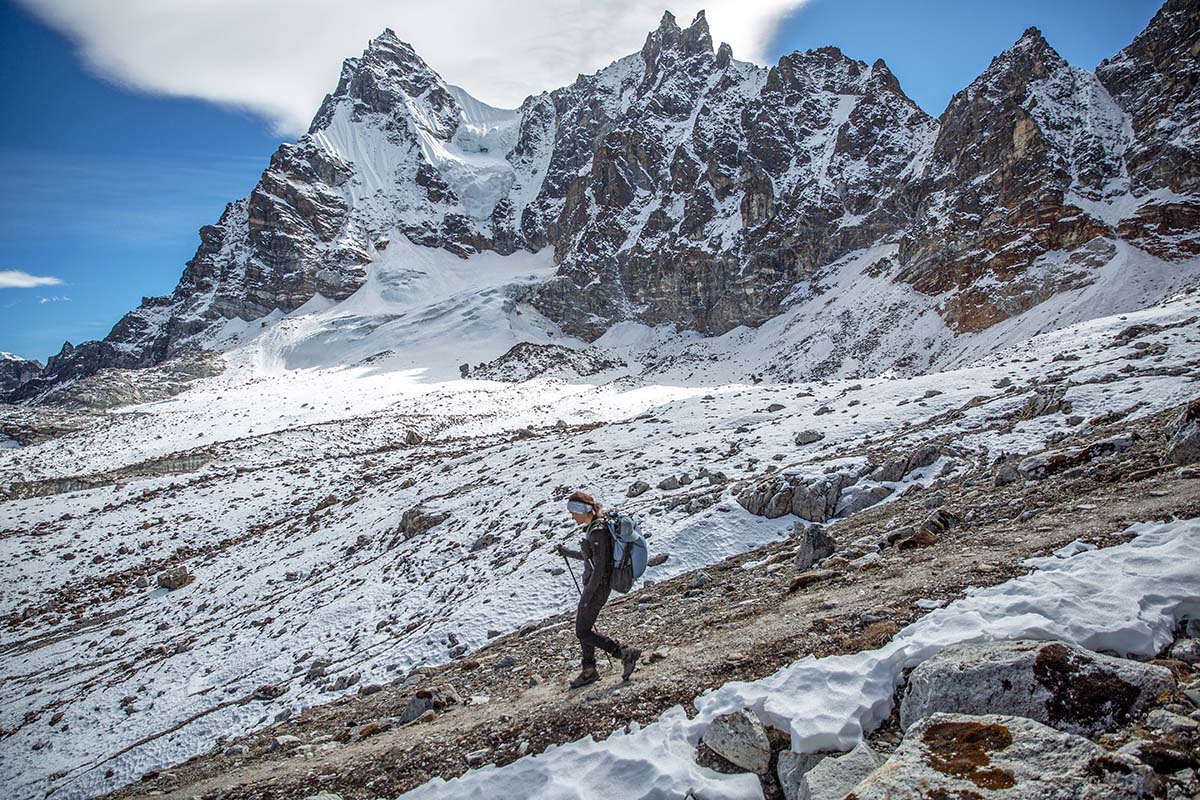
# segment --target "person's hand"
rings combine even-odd
[[[566,556],[564,545],[560,543],[556,544],[554,549],[557,554],[561,556]]]

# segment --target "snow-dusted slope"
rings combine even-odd
[[[615,796],[633,798],[659,797],[682,786],[709,800],[759,800],[764,795],[757,776],[747,772],[725,775],[698,766],[694,751],[707,724],[717,716],[748,707],[767,724],[790,733],[792,749],[799,752],[847,751],[888,716],[904,672],[952,644],[1037,638],[1063,640],[1106,652],[1151,657],[1172,641],[1178,619],[1200,614],[1200,572],[1190,566],[1200,560],[1200,520],[1135,524],[1129,532],[1137,537],[1130,543],[1101,551],[1062,553],[1032,561],[1033,573],[959,600],[906,627],[882,648],[843,656],[802,659],[757,682],[731,682],[695,699],[697,713],[691,718],[677,705],[644,729],[635,723],[600,742],[591,737],[501,767],[489,766],[448,782],[438,778],[401,796],[410,800],[481,800],[498,796],[519,796],[553,800]]]
[[[363,683],[378,682],[485,642],[491,631],[507,631],[571,606],[573,590],[551,548],[572,535],[559,506],[564,492],[579,485],[642,514],[654,548],[672,557],[652,578],[675,575],[788,534],[792,521],[751,516],[735,500],[742,486],[779,470],[804,475],[864,467],[856,448],[866,437],[903,450],[936,435],[953,437],[958,462],[1034,450],[1071,427],[1060,413],[997,428],[991,420],[1015,413],[1042,381],[1063,384],[1074,413],[1088,420],[1137,402],[1133,417],[1178,404],[1195,393],[1179,371],[1194,370],[1200,339],[1194,293],[1162,306],[1070,326],[952,371],[922,376],[752,384],[705,376],[637,379],[614,373],[569,383],[545,379],[516,384],[438,379],[437,374],[372,366],[264,370],[263,356],[319,361],[321,337],[337,331],[337,305],[273,323],[229,351],[230,368],[175,398],[113,414],[83,432],[0,453],[0,485],[56,490],[50,479],[118,473],[115,484],[0,504],[0,550],[6,565],[0,609],[12,622],[0,637],[5,681],[0,687],[0,726],[9,729],[0,777],[13,796],[83,797],[212,747],[217,736],[244,731]],[[702,467],[717,477],[624,500],[630,482],[696,473]],[[187,566],[195,580],[178,591],[154,588],[153,575],[174,563]],[[284,683],[290,688],[276,699],[238,703],[261,687]],[[945,458],[904,478],[924,482],[954,467]],[[325,677],[307,682],[293,677],[316,659],[329,661]],[[460,285],[424,286],[426,298],[453,302]],[[815,446],[796,448],[795,433],[820,429],[827,437]],[[500,285],[523,271],[503,269],[480,278]],[[1137,341],[1113,338],[1134,324],[1145,325]],[[170,461],[177,474],[156,476],[153,465]],[[483,347],[467,325],[463,347]],[[386,290],[361,299],[373,310]],[[387,324],[361,335],[387,336]],[[325,321],[309,331],[304,316]]]

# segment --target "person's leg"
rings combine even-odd
[[[595,664],[595,649],[598,648],[617,657],[621,651],[620,644],[595,629],[595,622],[608,597],[608,592],[600,592],[594,597],[581,599],[576,618],[576,634],[581,644],[584,664]]]
[[[581,671],[579,675],[570,681],[569,686],[573,689],[579,688],[599,680],[599,674],[596,668],[595,647],[589,635],[590,630],[595,621],[595,611],[581,598],[576,614],[576,635],[580,642],[581,652]]]

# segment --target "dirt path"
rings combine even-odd
[[[395,795],[437,776],[448,778],[466,771],[468,754],[475,753],[479,763],[501,763],[591,734],[600,738],[631,721],[650,722],[668,708],[732,679],[757,679],[802,656],[854,652],[878,646],[925,612],[913,604],[917,599],[952,600],[970,586],[993,585],[1025,572],[1022,561],[1080,538],[1104,547],[1124,540],[1119,532],[1135,521],[1200,515],[1200,471],[1157,468],[1165,413],[1125,426],[1143,435],[1130,451],[1035,483],[996,487],[984,472],[915,492],[828,527],[841,544],[920,522],[939,506],[963,518],[963,524],[942,534],[931,546],[913,550],[886,549],[877,565],[858,570],[843,559],[833,565],[834,576],[792,592],[791,540],[778,542],[704,569],[707,581],[694,572],[648,586],[609,605],[600,617],[603,631],[666,657],[642,665],[631,682],[621,683],[616,663],[599,684],[569,692],[564,685],[577,668],[578,651],[569,616],[547,619],[536,629],[501,637],[470,656],[440,668],[417,670],[405,685],[389,685],[364,696],[347,696],[239,740],[220,743],[212,755],[197,757],[166,772],[152,774],[109,797],[304,798],[321,790],[334,791],[347,800]],[[461,702],[427,715],[428,721],[399,725],[397,721],[416,691],[435,688],[457,695]],[[271,750],[274,737],[287,735],[303,742]],[[240,756],[222,755],[232,744],[246,749]],[[1090,439],[1115,432],[1100,429]]]

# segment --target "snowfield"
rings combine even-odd
[[[0,753],[0,783],[11,797],[84,798],[108,791],[299,710],[450,658],[574,604],[574,589],[552,547],[576,537],[561,504],[568,490],[583,486],[604,501],[642,515],[652,551],[671,555],[646,578],[660,581],[789,535],[795,518],[752,517],[735,500],[739,488],[781,472],[807,476],[865,467],[867,445],[903,452],[935,437],[953,443],[936,462],[886,485],[895,490],[1001,456],[1041,450],[1076,425],[1118,410],[1135,420],[1191,399],[1200,349],[1200,260],[1170,265],[1125,247],[1086,284],[976,336],[951,336],[927,299],[887,277],[891,245],[857,253],[818,278],[820,289],[761,327],[712,338],[624,323],[590,347],[622,364],[585,378],[562,371],[516,384],[459,377],[524,342],[585,348],[521,302],[522,290],[554,271],[549,253],[458,257],[392,236],[359,292],[339,304],[316,298],[302,309],[251,323],[231,320],[208,344],[223,351],[227,369],[171,399],[119,409],[80,431],[25,447],[0,446],[0,483],[14,492],[0,507],[0,612],[12,621],[0,635],[0,726],[10,732]],[[811,722],[792,734],[797,749],[848,744],[878,720],[900,670],[951,641],[1045,633],[1064,623],[1072,598],[1087,604],[1104,581],[1063,588],[1084,564],[1101,575],[1132,569],[1119,591],[1147,599],[1145,608],[1095,606],[1092,627],[1060,633],[1083,643],[1119,622],[1128,635],[1104,647],[1147,653],[1169,620],[1195,598],[1196,526],[1148,527],[1129,549],[1045,563],[1014,591],[1061,593],[1059,605],[1037,602],[1018,615],[1010,595],[992,590],[933,614],[888,647],[847,662],[858,682],[831,678],[834,662],[801,662],[762,682],[726,687],[698,701],[702,717],[749,702],[783,725],[803,717]],[[679,710],[637,733],[571,745],[486,776],[526,787],[552,772],[577,776],[570,784],[544,783],[546,797],[592,796],[585,787],[638,754],[639,787],[692,785],[714,797],[747,797],[748,782],[699,770],[688,757],[697,729]],[[1045,386],[1059,386],[1074,410],[997,426]],[[825,680],[829,704],[816,709],[788,685]],[[155,585],[158,572],[185,564],[193,580],[172,591]],[[76,492],[70,479],[108,475],[110,482]],[[329,662],[324,682],[301,680],[317,659]],[[467,797],[487,779],[472,775],[453,785]],[[796,445],[796,435],[811,429],[825,434],[816,444]],[[664,478],[686,476],[680,489],[654,489]],[[653,487],[635,499],[625,495],[636,479]],[[431,786],[416,796],[450,796]],[[1116,338],[1138,324],[1138,337]]]

